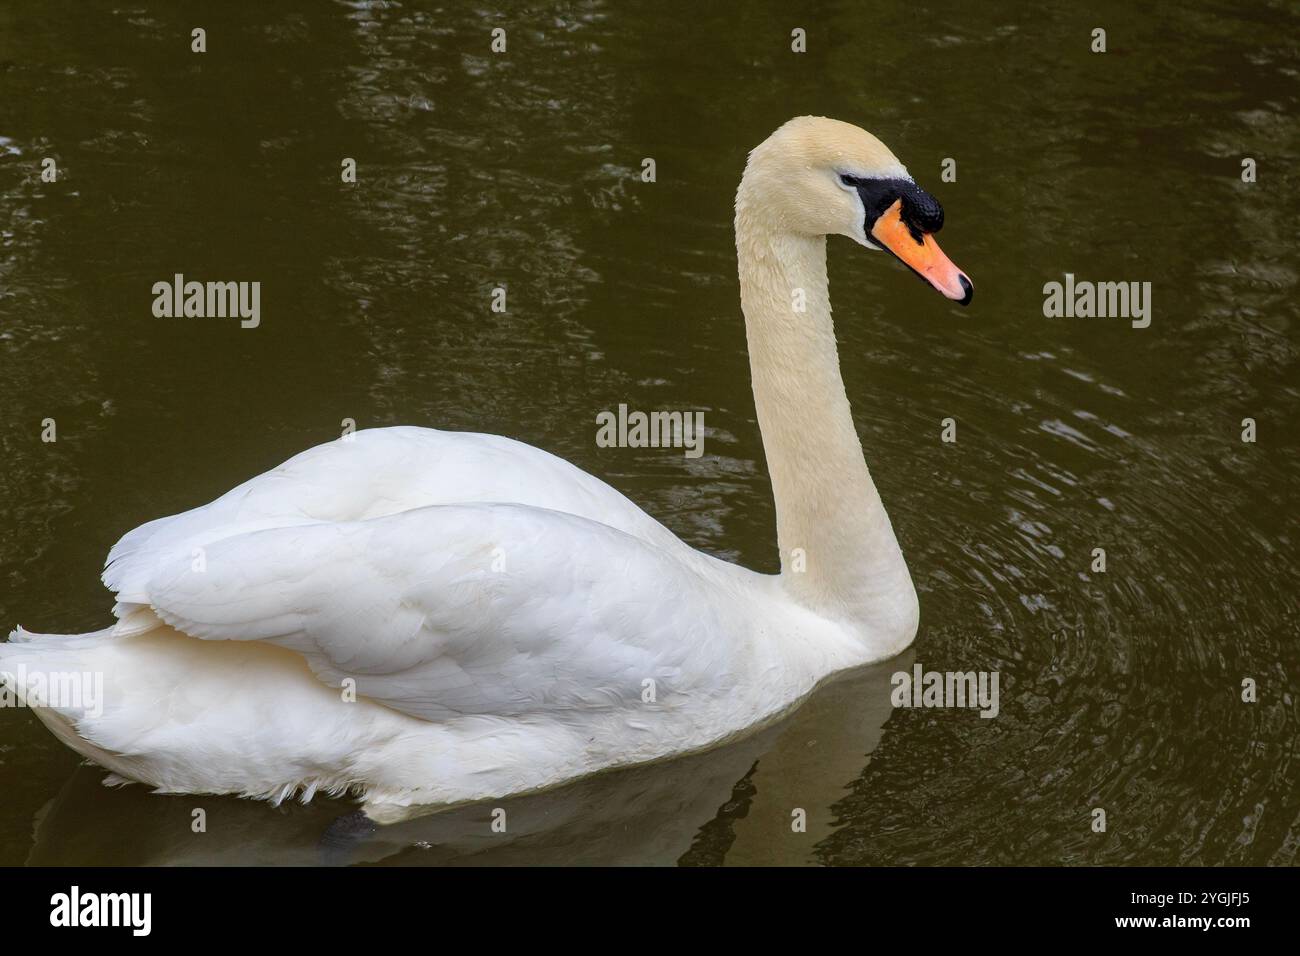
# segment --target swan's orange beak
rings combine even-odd
[[[942,251],[930,233],[921,233],[919,239],[901,217],[902,202],[900,198],[878,217],[871,230],[872,237],[877,243],[889,251],[942,294],[964,306],[973,299],[973,286],[969,278],[956,267]]]

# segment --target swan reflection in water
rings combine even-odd
[[[599,774],[549,792],[462,806],[382,827],[373,826],[343,799],[318,798],[311,803],[270,807],[264,802],[212,796],[159,796],[139,786],[106,789],[102,769],[84,764],[36,815],[29,865],[445,865],[669,865],[684,862],[754,865],[816,863],[815,846],[836,827],[835,805],[865,767],[889,717],[892,674],[912,667],[912,653],[843,675],[821,687],[786,719],[727,746],[677,759]],[[806,832],[794,832],[794,810],[806,811]],[[504,810],[505,832],[493,832],[494,810]],[[202,810],[203,831],[195,832],[198,809]]]

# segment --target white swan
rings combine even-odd
[[[40,635],[17,629],[0,648],[0,671],[62,741],[112,772],[109,782],[139,781],[166,793],[223,793],[270,798],[354,790],[371,819],[390,823],[423,808],[543,789],[592,772],[706,748],[774,720],[835,671],[893,656],[913,641],[918,621],[917,597],[887,516],[863,459],[840,374],[828,295],[824,237],[840,233],[870,248],[887,248],[950,299],[969,302],[972,288],[932,239],[943,213],[880,141],[851,124],[804,116],[784,125],[751,153],[736,199],[736,243],[756,407],[775,497],[782,572],[760,575],[693,550],[613,488],[550,454],[505,438],[407,427],[370,430],[304,452],[202,507],[146,524],[126,535],[110,552],[104,582],[117,596],[114,627],[84,635]],[[59,698],[31,674],[102,673],[104,698],[96,707]]]

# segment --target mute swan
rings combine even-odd
[[[894,656],[913,641],[918,621],[918,601],[891,525],[864,462],[839,370],[827,285],[825,237],[836,233],[890,252],[950,299],[968,304],[973,286],[933,241],[944,214],[882,143],[857,127],[817,116],[787,122],[750,154],[736,198],[736,246],[755,401],[775,498],[781,573],[763,576],[693,550],[613,488],[548,453],[502,437],[407,427],[373,429],[311,449],[201,507],[139,526],[111,548],[103,580],[116,596],[114,626],[82,635],[43,635],[16,629],[0,648],[0,671],[60,740],[112,772],[106,782],[143,782],[164,793],[224,793],[272,799],[352,790],[375,822],[393,822],[438,806],[540,790],[597,771],[704,749],[776,720],[835,672]],[[101,705],[52,698],[30,674],[102,674]]]

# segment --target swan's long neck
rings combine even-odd
[[[784,232],[766,218],[742,185],[737,202],[736,233],[742,306],[745,316],[755,403],[775,499],[782,582],[795,599],[821,613],[867,630],[909,630],[908,641],[915,628],[915,593],[892,528],[864,460],[841,375],[829,301],[825,239]]]

